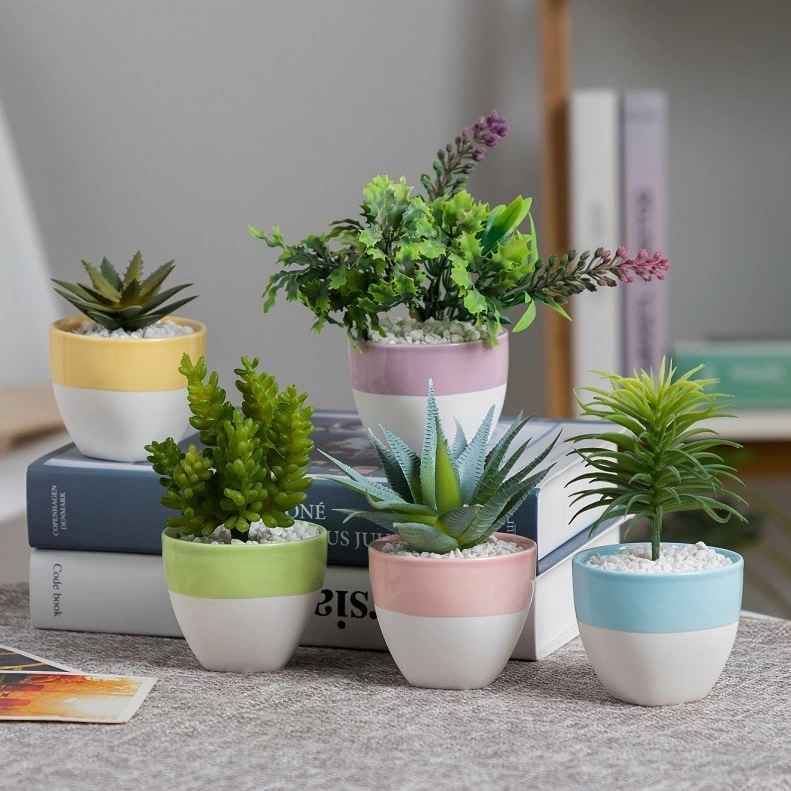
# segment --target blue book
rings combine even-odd
[[[29,546],[36,548],[155,554],[161,554],[161,534],[165,521],[176,514],[159,503],[164,491],[155,472],[147,462],[130,463],[114,462],[83,457],[72,443],[45,456],[30,465],[27,472],[27,505]],[[346,522],[336,508],[370,510],[365,498],[326,478],[338,471],[317,449],[323,450],[364,474],[383,478],[376,452],[356,413],[321,411],[313,415],[316,448],[308,470],[315,480],[307,493],[307,499],[291,513],[294,517],[323,524],[329,532],[329,564],[367,566],[367,548],[370,542],[384,534],[378,526],[357,517]],[[560,433],[560,438],[546,463],[556,462],[552,470],[502,530],[537,540],[539,559],[544,557],[574,536],[597,515],[595,511],[582,516],[582,522],[572,519],[574,511],[566,483],[580,473],[581,463],[576,456],[569,457],[565,439],[597,425],[532,419],[511,446],[516,448],[529,437],[533,454],[538,453]],[[501,420],[494,433],[493,442],[509,427],[510,420]]]

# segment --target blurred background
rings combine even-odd
[[[511,133],[471,178],[470,189],[485,201],[508,202],[515,194],[532,195],[539,232],[545,224],[542,175],[551,142],[542,119],[542,34],[539,0],[403,0],[393,3],[341,0],[292,3],[231,0],[221,4],[166,0],[52,2],[0,0],[0,92],[6,135],[0,134],[0,175],[19,169],[23,192],[0,182],[0,303],[7,321],[2,344],[2,384],[47,380],[46,326],[49,319],[73,311],[48,290],[49,276],[75,281],[81,274],[80,259],[124,264],[138,248],[150,268],[175,257],[174,282],[192,282],[199,297],[185,312],[209,326],[208,362],[228,380],[239,354],[258,355],[277,378],[307,390],[318,407],[353,409],[342,332],[330,327],[319,337],[308,332],[310,318],[301,306],[282,302],[264,316],[259,295],[274,267],[276,253],[247,234],[248,223],[264,229],[279,223],[287,238],[300,238],[336,218],[356,215],[362,188],[376,172],[417,182],[440,146],[493,107],[509,118]],[[783,251],[791,169],[788,147],[791,104],[784,86],[791,71],[791,5],[781,0],[664,0],[573,0],[570,5],[571,88],[660,89],[667,99],[667,243],[662,246],[674,266],[666,287],[672,343],[715,336],[791,338],[791,271]],[[757,571],[745,605],[791,617],[791,530],[788,525],[791,418],[783,417],[747,449],[754,464],[748,482],[761,530],[727,539],[751,545]],[[546,314],[513,341],[507,410],[547,413],[548,329]],[[29,216],[34,224],[21,243],[18,237]],[[35,250],[35,263],[18,252]]]

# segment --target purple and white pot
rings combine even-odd
[[[495,406],[493,426],[500,417],[506,393],[509,361],[509,336],[507,332],[499,336],[497,346],[485,340],[457,343],[407,345],[359,342],[359,350],[350,344],[348,356],[355,404],[363,425],[381,437],[380,424],[403,439],[414,451],[421,453],[427,404],[428,382],[432,380],[443,429],[451,441],[456,432],[456,419],[460,423],[468,439],[472,437],[491,407]]]

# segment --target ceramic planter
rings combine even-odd
[[[144,446],[154,440],[172,436],[178,442],[188,430],[189,410],[185,379],[178,371],[182,355],[187,352],[194,361],[205,354],[206,328],[198,322],[176,318],[170,320],[193,328],[193,334],[157,339],[108,338],[78,335],[72,332],[84,319],[80,317],[56,321],[50,327],[50,366],[55,398],[67,431],[83,455],[117,461],[132,462],[145,460],[147,453]]]
[[[573,558],[573,592],[579,630],[588,657],[600,681],[611,695],[629,703],[650,706],[691,702],[706,697],[719,677],[732,650],[740,616],[744,565],[740,555],[726,550],[715,550],[733,560],[733,565],[716,569],[685,573],[640,573],[606,570],[585,565],[585,561],[595,552],[611,555],[627,545],[619,544],[582,551]]]
[[[472,437],[491,406],[495,405],[494,424],[500,418],[507,386],[509,358],[509,336],[507,332],[499,337],[497,346],[485,341],[426,345],[386,344],[360,342],[357,350],[349,343],[348,359],[355,403],[363,425],[381,435],[378,428],[380,423],[401,438],[419,454],[422,446],[429,378],[432,379],[443,428],[451,439],[455,436],[457,419],[468,437]]]
[[[389,650],[403,675],[413,686],[446,689],[472,689],[486,686],[494,681],[505,666],[524,627],[535,587],[536,545],[531,540],[514,535],[497,533],[495,537],[522,545],[526,550],[508,555],[471,559],[435,559],[385,553],[380,550],[385,543],[403,540],[398,536],[388,536],[374,541],[369,548],[369,570],[376,615]]]
[[[176,530],[166,528],[162,538],[164,570],[172,606],[184,636],[199,662],[208,670],[238,672],[266,672],[281,669],[291,658],[316,607],[326,571],[327,531],[320,526],[320,534],[314,538],[278,544],[200,544],[178,539]]]

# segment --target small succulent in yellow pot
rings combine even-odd
[[[173,312],[196,297],[173,298],[191,284],[161,289],[175,262],[169,261],[144,278],[141,252],[136,253],[121,275],[105,257],[98,268],[83,260],[90,282],[84,285],[55,279],[56,291],[84,315],[55,321],[50,327],[50,366],[55,398],[65,425],[81,454],[116,461],[134,462],[146,459],[145,443],[153,436],[171,435],[180,439],[187,433],[189,416],[184,378],[178,373],[179,362],[185,352],[197,358],[205,353],[206,327],[199,322],[171,316]]]

